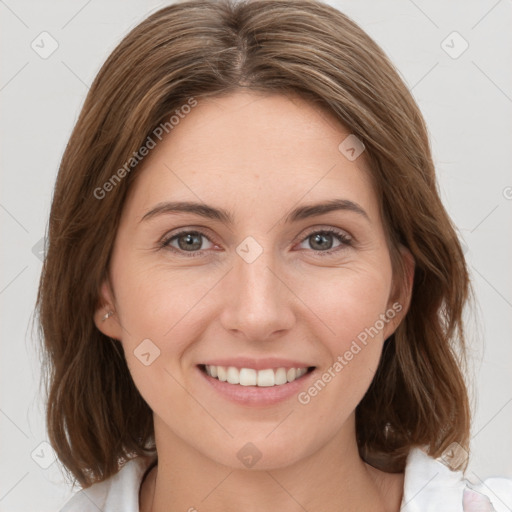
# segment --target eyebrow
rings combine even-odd
[[[205,203],[187,202],[164,202],[158,204],[146,213],[145,213],[140,222],[145,221],[154,217],[162,214],[191,213],[206,218],[219,221],[225,224],[230,225],[234,224],[234,217],[229,211],[204,204]],[[361,216],[370,221],[369,217],[365,210],[355,202],[345,199],[332,199],[332,200],[310,205],[303,205],[291,211],[285,218],[285,223],[290,223],[335,211],[348,211],[356,213]]]

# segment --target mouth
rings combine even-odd
[[[277,387],[284,386],[300,379],[315,370],[316,366],[289,368],[282,367],[274,368],[259,369],[249,368],[239,368],[232,366],[226,366],[201,364],[197,366],[203,373],[212,378],[222,382],[236,386],[255,387]]]

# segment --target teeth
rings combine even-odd
[[[221,381],[244,386],[270,387],[276,385],[280,385],[292,382],[307,373],[307,368],[293,368],[287,369],[283,367],[276,369],[269,369],[257,370],[249,368],[243,368],[239,369],[235,367],[227,367],[211,365],[205,365],[206,373],[210,376],[216,378]]]

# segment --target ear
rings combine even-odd
[[[384,339],[386,339],[394,333],[400,324],[409,309],[412,295],[415,269],[415,261],[411,252],[405,246],[400,245],[399,250],[404,270],[404,275],[402,279],[394,278],[393,288],[388,303],[388,308],[386,314],[389,320],[384,329]]]
[[[100,288],[100,295],[98,301],[98,306],[94,315],[94,321],[96,326],[102,333],[111,338],[121,340],[122,330],[117,315],[115,307],[114,295],[108,278],[103,281],[103,282]]]

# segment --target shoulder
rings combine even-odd
[[[426,452],[419,448],[412,448],[406,462],[404,481],[404,490],[401,508],[401,512],[426,512],[430,511],[443,512],[495,512],[510,511],[512,507],[512,479],[504,478],[489,478],[476,484],[470,482],[461,471],[453,471],[440,460],[430,457]]]
[[[97,483],[86,489],[83,489],[74,494],[59,512],[97,512],[99,509],[103,512],[139,512],[139,491],[142,479],[146,471],[156,459],[156,455],[144,457],[140,456],[132,459],[125,463],[119,472],[106,480]]]

